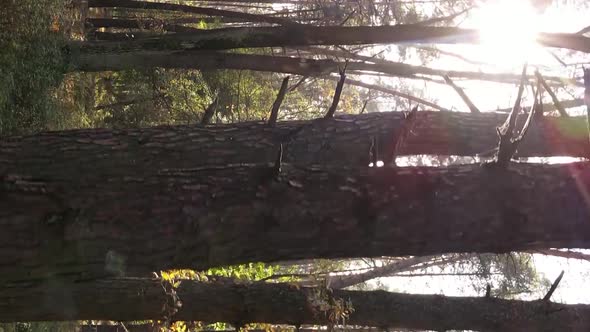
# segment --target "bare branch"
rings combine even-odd
[[[268,125],[270,126],[274,126],[276,124],[278,116],[279,109],[286,94],[289,80],[290,76],[286,76],[283,80],[280,88],[272,107],[270,116],[268,121]]]
[[[566,258],[569,259],[576,259],[590,261],[590,254],[585,254],[580,252],[568,250],[566,251],[551,249],[547,249],[545,250],[538,250],[533,252],[533,253],[537,253],[545,255],[560,257]]]
[[[564,108],[572,108],[579,107],[584,105],[584,100],[582,99],[572,99],[570,100],[562,101],[561,103]],[[548,112],[555,111],[556,109],[555,105],[552,103],[547,103],[543,104],[539,104],[541,110],[542,108],[544,112]],[[513,109],[511,108],[503,108],[501,109],[491,110],[489,111],[504,113],[509,112]],[[522,109],[527,109],[526,107]]]
[[[378,85],[366,83],[361,81],[351,79],[347,79],[347,84],[355,86],[362,87],[370,89],[406,99],[420,104],[425,105],[437,110],[445,112],[451,112],[451,110],[443,107],[436,104],[420,98],[401,92]],[[338,79],[334,77],[330,77],[327,79],[336,80]]]
[[[412,24],[424,26],[432,25],[433,24],[443,22],[449,22],[453,20],[459,16],[477,7],[478,6],[472,6],[460,11],[447,16],[431,18],[420,22],[414,23],[412,23]]]
[[[444,78],[446,83],[452,87],[459,95],[464,102],[469,108],[472,113],[480,113],[480,111],[474,104],[466,94],[463,89],[458,86],[450,79],[448,75],[444,75],[443,78]]]
[[[551,300],[550,299],[552,295],[557,288],[564,275],[564,271],[562,270],[560,274],[555,281],[554,281],[549,290],[542,300],[547,302]]]
[[[219,99],[217,94],[214,99],[210,105],[206,108],[202,118],[201,120],[201,124],[204,125],[210,124],[218,105],[218,101]]]
[[[515,129],[517,116],[521,109],[521,101],[526,79],[526,74],[527,66],[526,63],[523,67],[522,74],[521,83],[519,87],[515,103],[506,121],[502,126],[497,128],[497,133],[499,138],[498,151],[494,164],[504,169],[508,164],[516,151],[516,147],[514,143],[513,137]]]
[[[561,104],[555,93],[552,90],[546,82],[540,72],[536,71],[535,70],[535,75],[537,78],[541,83],[543,87],[548,93],[550,96],[556,108],[560,114],[562,116],[567,117],[569,116],[565,110],[565,108]]]
[[[365,112],[367,105],[370,100],[371,99],[366,99],[364,102],[360,112],[359,113],[359,114],[363,114]]]
[[[338,106],[338,105],[343,88],[346,78],[346,70],[348,62],[345,62],[344,68],[340,70],[340,78],[337,84],[334,95],[332,103],[327,113],[324,118],[332,118],[334,115]]]

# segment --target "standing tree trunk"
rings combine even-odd
[[[351,325],[436,330],[523,331],[561,331],[584,332],[590,330],[590,305],[566,305],[543,301],[530,302],[480,297],[448,297],[437,295],[415,295],[377,291],[366,292],[297,287],[289,285],[256,283],[240,285],[192,282],[185,279],[173,293],[168,284],[154,279],[108,279],[89,282],[69,284],[37,284],[11,285],[0,287],[0,321],[81,320],[85,319],[124,321],[156,319],[163,320],[170,318],[174,320],[239,323],[314,324],[345,323]],[[348,309],[350,315],[343,315],[343,309]]]
[[[142,19],[123,19],[101,18],[87,18],[86,21],[87,26],[94,28],[116,28],[127,29],[150,30],[161,30],[169,32],[197,32],[202,30],[196,28],[184,26],[179,24],[170,24],[161,20],[151,19],[140,20]]]
[[[282,143],[285,149],[282,161],[294,164],[307,164],[365,166],[370,163],[369,152],[373,136],[379,140],[378,156],[383,160],[385,152],[396,146],[392,139],[404,124],[404,114],[400,112],[384,112],[359,115],[342,115],[333,120],[294,121],[280,122],[271,127],[261,122],[200,126],[174,126],[126,130],[94,129],[47,133],[31,136],[0,139],[0,174],[6,171],[12,159],[24,170],[35,163],[38,156],[51,156],[52,162],[48,166],[58,171],[77,161],[81,147],[90,146],[97,155],[88,156],[96,166],[91,167],[88,172],[97,167],[124,167],[139,170],[157,168],[179,168],[228,163],[257,163],[274,161],[278,147]],[[506,114],[487,112],[480,114],[420,111],[416,115],[412,134],[407,137],[398,155],[441,155],[473,156],[497,148],[498,140],[495,128],[505,122]],[[587,122],[584,117],[544,117],[532,123],[525,139],[519,146],[517,157],[556,156],[584,157],[589,155],[590,147],[588,143]],[[526,120],[526,116],[520,116],[518,122],[520,126]],[[129,151],[141,162],[130,160]]]
[[[459,44],[479,44],[479,31],[474,29],[464,29],[452,27],[436,27],[407,24],[390,26],[322,26],[292,25],[276,27],[258,27],[230,28],[206,30],[198,33],[181,33],[168,35],[142,40],[119,42],[70,42],[70,48],[90,53],[131,51],[138,50],[166,51],[177,50],[216,50],[242,48],[267,47],[281,47],[323,45],[344,45],[420,43]],[[575,34],[557,33],[540,33],[537,40],[542,46],[562,48],[590,53],[590,38]]]
[[[3,280],[22,280],[48,277],[57,274],[79,279],[108,275],[129,275],[170,268],[202,268],[255,261],[267,262],[292,259],[424,255],[454,252],[502,252],[551,248],[590,248],[590,215],[586,198],[590,183],[590,165],[585,163],[552,166],[518,164],[505,171],[478,165],[470,165],[448,168],[382,168],[290,165],[284,164],[279,170],[271,164],[232,163],[230,156],[244,152],[232,150],[230,139],[225,150],[218,149],[215,163],[207,165],[190,164],[193,159],[180,153],[188,145],[199,147],[172,132],[164,132],[146,141],[135,135],[135,141],[121,141],[102,131],[79,131],[40,135],[35,152],[18,150],[18,142],[4,142],[0,156],[0,242],[0,275]],[[54,157],[53,148],[59,149],[65,157],[61,162]],[[66,144],[57,137],[79,136]]]
[[[167,68],[183,68],[207,70],[224,69],[234,69],[295,74],[305,76],[319,76],[331,73],[338,73],[340,68],[344,68],[344,63],[328,60],[317,60],[303,58],[210,52],[164,52],[147,51],[145,52],[115,53],[82,53],[77,56],[70,58],[70,70],[89,71],[105,71],[131,69],[142,69],[158,67]],[[521,79],[521,74],[501,73],[491,73],[468,71],[448,71],[394,62],[390,62],[386,64],[377,64],[358,62],[348,62],[347,71],[371,72],[406,78],[422,79],[426,76],[440,76],[447,75],[451,77],[505,83],[518,83]],[[553,77],[547,76],[546,80],[563,84],[567,82],[575,86],[576,82],[562,77]],[[112,36],[130,39],[136,38],[124,33]],[[534,80],[534,76],[529,76],[530,80]]]
[[[289,19],[274,16],[253,14],[213,8],[207,7],[200,7],[160,2],[153,2],[130,0],[88,0],[88,7],[111,7],[135,9],[147,9],[171,11],[176,11],[186,13],[197,14],[211,16],[218,16],[243,20],[249,22],[259,22],[275,24],[290,25],[296,24],[295,22]]]

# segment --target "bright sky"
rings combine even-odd
[[[590,304],[590,290],[587,286],[586,280],[590,277],[590,262],[572,259],[568,259],[539,255],[534,255],[534,262],[538,272],[552,283],[563,269],[565,272],[564,276],[557,289],[550,300],[555,302],[568,303],[572,304],[579,303],[585,303]],[[468,277],[454,276],[442,276],[434,277],[427,276],[423,277],[391,277],[377,279],[391,291],[399,291],[417,294],[438,294],[450,296],[483,296],[483,293],[478,293],[472,288]],[[524,300],[535,300],[542,295],[533,295],[532,299],[526,296],[521,297]],[[375,282],[369,283],[375,285]]]
[[[579,0],[554,0],[552,5],[542,13],[538,13],[529,5],[527,0],[483,0],[480,8],[472,10],[466,18],[461,22],[460,27],[481,29],[486,42],[482,45],[438,45],[437,48],[454,53],[485,64],[481,65],[473,65],[456,58],[445,56],[426,64],[430,67],[444,69],[491,72],[511,72],[519,75],[526,60],[529,65],[529,75],[537,68],[544,76],[582,77],[581,65],[564,67],[554,56],[568,63],[590,62],[590,58],[585,54],[563,50],[540,47],[533,42],[535,31],[552,32],[576,32],[590,24],[590,3]],[[478,108],[482,110],[511,107],[517,90],[515,86],[490,82],[469,82],[456,79],[455,83],[462,87]],[[418,89],[424,89],[425,98],[436,101],[440,106],[459,111],[469,111],[460,98],[448,85],[411,80],[410,85]],[[563,99],[582,98],[583,89],[570,87],[572,96],[561,89],[557,94]],[[417,65],[423,65],[417,56],[409,56],[404,62]],[[395,51],[389,55],[392,61],[400,61]],[[379,105],[385,110],[389,109],[388,101]],[[526,95],[530,90],[525,92],[524,101],[532,99]],[[549,97],[545,94],[545,102],[549,102]],[[395,80],[388,81],[395,87]],[[572,109],[574,113],[581,110]]]
[[[446,69],[520,73],[524,62],[528,62],[530,75],[536,67],[542,74],[567,77],[581,77],[581,66],[571,66],[565,67],[555,59],[554,54],[567,63],[589,62],[590,58],[586,54],[538,47],[533,41],[535,31],[552,32],[576,32],[590,25],[590,2],[567,0],[554,0],[552,5],[539,14],[527,4],[527,0],[490,0],[479,9],[473,11],[460,27],[481,29],[486,41],[485,45],[446,45],[438,48],[462,55],[470,59],[488,63],[483,66],[475,66],[454,58],[444,57],[427,64],[431,67]],[[590,303],[590,289],[585,282],[590,273],[590,262],[535,255],[536,268],[547,278],[552,281],[558,276],[561,270],[565,270],[565,275],[551,300],[567,303]],[[415,278],[398,277],[381,279],[389,288],[415,293],[432,293],[450,295],[464,295],[481,296],[463,282],[457,282],[457,277]],[[482,82],[462,82],[457,80],[456,83],[461,86],[478,107],[482,110],[511,107],[516,94],[516,86]],[[439,105],[455,110],[468,111],[467,107],[451,88],[442,84],[426,83],[424,97],[430,100],[435,99]],[[561,91],[557,94],[563,99],[583,98],[582,88],[572,88],[573,96]],[[408,59],[410,64],[422,65],[417,57]],[[424,89],[424,82],[412,82],[416,88]],[[399,61],[393,54],[391,60]]]
[[[529,62],[529,74],[537,67],[543,75],[552,75],[572,78],[581,76],[581,66],[564,67],[553,55],[557,55],[567,63],[590,61],[586,54],[576,53],[560,50],[540,47],[533,41],[535,32],[576,32],[590,24],[590,4],[582,1],[572,1],[556,0],[542,13],[538,13],[529,5],[527,0],[492,0],[481,5],[480,9],[473,10],[468,18],[462,23],[460,27],[481,29],[485,43],[481,45],[447,45],[440,48],[459,54],[468,58],[490,64],[483,66],[474,66],[457,59],[445,57],[430,64],[430,66],[441,68],[451,68],[461,70],[481,70],[487,72],[505,72],[520,73],[525,62]],[[455,82],[463,87],[475,104],[482,110],[511,107],[516,93],[515,86],[481,82]],[[438,100],[442,106],[466,109],[461,99],[448,86],[437,84],[429,84],[429,94]],[[577,98],[582,97],[583,91],[579,88],[574,90]],[[562,93],[563,99],[569,99],[573,97]]]

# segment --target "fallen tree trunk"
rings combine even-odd
[[[264,47],[282,47],[324,45],[400,44],[404,43],[421,44],[476,44],[480,42],[479,31],[474,29],[466,29],[451,27],[436,27],[407,24],[388,26],[321,26],[293,25],[274,27],[263,27],[229,28],[206,30],[198,33],[182,33],[167,35],[141,40],[118,42],[70,42],[70,48],[74,51],[95,53],[104,52],[124,52],[136,50],[213,50]],[[544,46],[569,49],[590,53],[590,38],[578,34],[556,33],[538,33],[537,42]]]
[[[51,154],[40,154],[26,160],[1,157],[0,198],[0,280],[25,280],[60,275],[81,279],[110,275],[131,275],[172,268],[204,269],[215,266],[256,261],[268,262],[294,259],[426,255],[454,252],[503,252],[552,248],[590,248],[590,215],[586,198],[590,185],[590,164],[554,165],[513,164],[508,171],[477,165],[443,168],[355,168],[282,165],[280,172],[273,165],[232,164],[219,161],[216,166],[171,165],[160,159],[155,149],[151,160],[137,152],[131,144],[124,146],[109,140],[88,140],[61,148],[74,162],[55,166]],[[106,145],[115,150],[124,151],[116,159],[98,152],[94,147]],[[177,152],[171,143],[160,147],[172,154]],[[45,143],[56,144],[48,138]]]
[[[378,291],[369,292],[336,290],[328,291],[317,288],[296,287],[291,285],[258,283],[238,285],[232,284],[202,283],[184,280],[173,294],[158,279],[112,279],[72,284],[10,285],[0,288],[0,321],[77,320],[102,320],[123,321],[170,318],[174,320],[239,323],[318,324],[341,323],[342,317],[335,304],[340,304],[340,309],[353,309],[345,320],[350,325],[385,327],[399,327],[432,330],[535,331],[587,331],[590,327],[590,305],[567,305],[542,301],[529,302],[480,297],[448,297],[437,295],[416,295]],[[180,306],[173,307],[179,301]]]

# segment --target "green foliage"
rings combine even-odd
[[[531,254],[516,253],[501,255],[479,255],[478,260],[478,271],[488,282],[492,284],[492,295],[504,298],[517,298],[522,294],[528,294],[537,292],[550,282],[541,278],[537,272],[533,262]],[[479,283],[475,283],[474,286],[479,292],[483,292],[486,286],[481,278]],[[491,273],[497,273],[500,277],[493,278]]]
[[[0,13],[0,135],[35,131],[46,128],[46,124],[50,122],[55,113],[55,106],[52,89],[58,85],[65,71],[65,66],[62,54],[64,39],[59,33],[51,30],[59,16],[62,1],[54,0],[9,0],[3,2],[3,9]]]
[[[246,264],[223,267],[208,269],[204,274],[210,275],[214,275],[238,279],[255,281],[271,276],[277,272],[279,268],[278,266],[271,265],[264,263],[250,263]]]
[[[274,101],[280,82],[279,75],[241,70],[237,71],[223,70],[224,71],[207,72],[203,72],[203,77],[210,88],[210,90],[219,95],[218,115],[222,122],[239,122],[251,120],[259,120],[266,119],[271,106]]]
[[[0,332],[67,332],[75,330],[77,323],[75,322],[20,322],[16,323],[4,323],[0,324]]]

